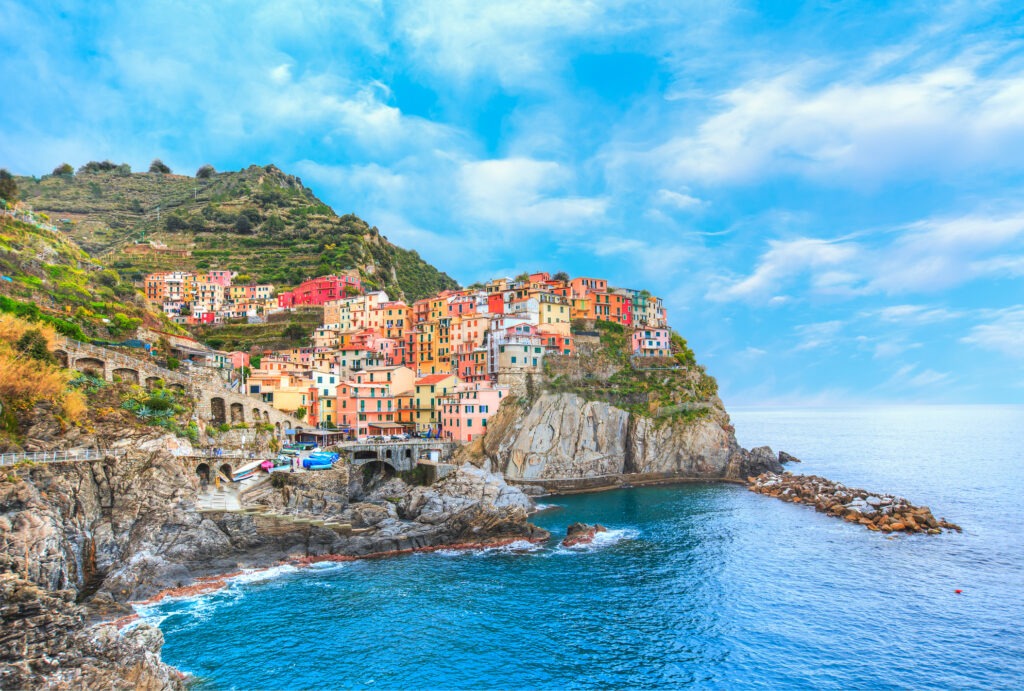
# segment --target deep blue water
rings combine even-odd
[[[964,534],[888,537],[731,485],[690,485],[626,490],[551,499],[558,506],[535,518],[560,538],[571,521],[600,522],[614,529],[603,543],[583,549],[563,549],[553,543],[536,550],[425,554],[258,576],[201,599],[163,603],[150,611],[165,633],[164,660],[203,679],[203,689],[385,689],[742,688],[1019,688],[1024,686],[1024,523],[1023,408],[1003,406],[827,410],[734,410],[738,438],[746,447],[766,443],[804,459],[794,472],[815,473],[867,489],[899,493],[964,526]]]

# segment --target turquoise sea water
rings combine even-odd
[[[732,688],[1021,688],[1024,684],[1024,520],[1023,407],[999,406],[829,410],[734,410],[739,439],[746,447],[766,443],[805,459],[793,472],[813,473],[876,491],[897,492],[962,525],[965,533],[891,538],[735,486],[699,484],[625,490],[550,499],[555,506],[535,518],[559,539],[572,521],[601,522],[613,530],[597,544],[583,549],[561,549],[556,542],[531,550],[506,549],[472,553],[445,552],[256,575],[204,598],[163,603],[146,612],[165,632],[164,660],[203,679],[202,689],[395,689]]]

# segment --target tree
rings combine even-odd
[[[53,363],[55,360],[49,350],[48,342],[44,334],[38,329],[29,329],[20,337],[16,344],[16,349],[23,354],[35,360],[46,363]]]
[[[18,200],[18,185],[13,175],[6,169],[0,169],[0,198],[12,205]]]
[[[570,276],[565,271],[561,271],[553,275],[553,280],[558,281],[567,282],[570,280]]]
[[[283,332],[283,337],[289,340],[298,340],[308,338],[308,333],[300,324],[292,323],[287,326]]]
[[[248,217],[243,214],[240,214],[235,221],[234,228],[238,233],[250,233],[252,229],[252,224]]]
[[[261,364],[262,359],[262,355],[257,354],[250,357],[250,365],[252,369],[259,369]]]
[[[158,158],[152,161],[149,168],[149,173],[169,174],[172,172],[169,166],[165,164]]]
[[[102,161],[104,162],[91,161],[79,168],[78,173],[97,173],[110,172],[117,168],[116,164],[108,160]]]
[[[180,216],[176,214],[171,214],[166,217],[165,224],[166,231],[173,232],[183,231],[189,228],[188,222]]]
[[[213,166],[209,164],[205,164],[198,169],[195,176],[198,179],[208,179],[213,177],[216,173],[216,172]]]
[[[299,420],[303,420],[305,418],[307,411],[304,407],[299,407],[295,412],[293,416]]]
[[[54,169],[52,174],[55,176],[65,177],[69,177],[73,176],[74,172],[73,167],[69,164],[65,162],[59,166]]]

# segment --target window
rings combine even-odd
[[[512,356],[511,358],[511,362],[512,364],[516,364],[517,362],[517,360],[516,356]]]

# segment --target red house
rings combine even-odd
[[[328,301],[340,299],[348,296],[353,289],[356,293],[362,293],[361,280],[357,277],[330,275],[307,280],[292,290],[281,293],[278,297],[278,307],[289,308],[301,305],[321,305]]]

